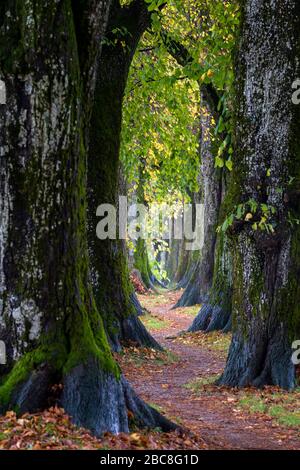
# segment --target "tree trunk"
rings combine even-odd
[[[227,233],[221,231],[216,234],[215,249],[213,255],[214,262],[212,287],[208,292],[207,297],[201,306],[199,313],[198,313],[188,331],[193,332],[201,330],[207,332],[220,330],[225,333],[231,331],[232,325],[232,254],[230,246],[230,240]],[[228,175],[230,180],[231,174],[227,173],[222,177],[222,201],[219,211],[219,221],[218,225],[222,225],[228,209],[226,199],[224,201],[224,195],[226,194],[228,185]]]
[[[219,99],[216,91],[211,84],[200,83],[200,88],[201,106],[200,113],[201,128],[200,141],[200,157],[201,163],[199,179],[200,179],[200,200],[195,202],[203,202],[204,206],[204,218],[205,222],[204,235],[204,245],[199,257],[194,252],[189,259],[189,266],[183,279],[178,286],[185,287],[185,292],[174,307],[190,306],[204,301],[208,299],[208,294],[213,282],[214,264],[215,259],[216,231],[222,194],[222,176],[221,171],[215,168],[215,158],[220,143],[218,138],[214,138],[214,130],[218,117],[218,105]],[[161,38],[170,54],[180,65],[184,66],[193,62],[193,58],[185,47],[172,38],[166,31],[161,30]]]
[[[190,252],[191,251],[186,250],[186,242],[183,238],[182,240],[180,240],[178,251],[179,251],[178,256],[178,263],[176,271],[174,277],[172,281],[176,287],[177,289],[183,282],[184,284],[184,278],[189,268]],[[181,286],[184,287],[186,286]]]
[[[134,270],[136,273],[142,284],[146,289],[150,289],[154,292],[158,292],[158,288],[164,289],[165,285],[155,276],[151,269],[148,252],[147,245],[144,239],[140,238],[135,242],[134,255]]]
[[[155,285],[159,287],[160,283],[156,278],[152,272],[149,257],[147,245],[146,241],[142,238],[138,238],[134,243],[134,250],[133,254],[134,264],[134,268],[139,272],[139,276],[142,282],[147,289],[151,289],[154,291],[156,291]],[[138,180],[135,186],[135,190],[132,194],[132,202],[136,204],[142,204],[146,209],[147,205],[145,199],[144,189],[145,183],[144,171],[146,163],[145,159],[140,159],[139,163],[138,172]]]
[[[193,332],[201,330],[204,331],[209,332],[217,330],[221,330],[228,333],[231,329],[232,295],[232,260],[228,237],[224,233],[219,233],[217,237],[215,256],[215,262],[212,287],[209,292],[208,299],[201,307],[191,326],[188,331]]]
[[[128,6],[121,7],[118,0],[113,0],[109,16],[106,36],[101,55],[95,93],[95,104],[93,109],[91,131],[90,146],[88,160],[88,240],[90,256],[93,289],[97,306],[103,316],[107,333],[115,350],[120,350],[122,341],[132,341],[139,345],[148,346],[160,349],[158,344],[147,331],[138,318],[136,309],[132,300],[133,288],[130,282],[126,255],[120,240],[99,240],[96,236],[96,227],[99,220],[96,216],[96,208],[102,204],[111,204],[117,208],[118,189],[119,159],[123,97],[130,65],[141,35],[149,24],[150,18],[146,4],[143,0],[135,0]],[[118,36],[121,31],[125,31],[125,35]]]
[[[119,182],[118,186],[120,195],[127,196],[129,190],[127,181],[124,175],[124,172],[121,164],[120,163],[119,172]],[[130,296],[130,300],[134,308],[137,315],[139,316],[145,314],[145,310],[142,306],[138,298],[134,289],[132,289]],[[122,240],[122,246],[124,255],[126,258],[129,271],[132,271],[133,267],[133,255],[131,255],[131,251],[128,247],[125,240]]]
[[[299,253],[300,227],[291,220],[300,218],[300,136],[299,132],[300,118],[300,108],[292,103],[292,81],[300,75],[299,62],[300,40],[300,5],[298,0],[267,1],[247,0],[243,4],[242,24],[236,74],[236,119],[234,173],[230,193],[233,211],[235,205],[253,198],[259,205],[251,221],[236,221],[232,227],[233,251],[233,320],[234,334],[225,370],[219,383],[234,386],[261,386],[268,384],[290,389],[295,386],[295,369],[291,360],[292,352],[291,345],[293,340],[299,338],[299,314],[300,288],[299,284],[300,258]],[[272,224],[274,232],[259,229],[255,231],[254,222],[259,223],[265,212],[260,204],[275,207],[275,212],[266,222]]]
[[[128,430],[127,408],[137,413],[137,420],[142,425],[160,425],[167,430],[169,423],[156,412],[141,402],[120,375],[119,369],[112,356],[89,283],[86,229],[86,148],[96,60],[110,2],[88,1],[77,5],[74,11],[69,0],[29,1],[22,3],[10,0],[1,3],[0,28],[1,44],[0,53],[1,75],[7,90],[7,104],[0,106],[0,182],[1,219],[0,224],[0,337],[6,343],[8,364],[1,366],[0,411],[14,408],[20,413],[37,411],[51,404],[53,384],[63,384],[63,391],[59,402],[71,416],[76,424],[88,427],[97,435],[105,431],[119,432]]]
[[[97,408],[100,395],[106,393],[108,387],[113,387],[112,400],[117,400],[121,390],[118,379],[119,373],[110,352],[104,333],[100,316],[97,312],[88,284],[88,268],[85,229],[85,132],[88,103],[81,100],[83,87],[87,93],[92,83],[82,84],[72,8],[67,0],[58,4],[55,0],[48,2],[27,2],[24,9],[19,7],[20,2],[4,2],[1,32],[1,68],[7,89],[7,104],[1,107],[1,338],[6,342],[8,361],[5,370],[8,375],[0,389],[1,408],[15,407],[21,412],[46,407],[51,384],[62,380],[64,385],[63,404],[77,423],[86,424],[85,417],[79,418],[79,406],[64,399],[74,393],[74,382],[78,377],[77,371],[86,361],[95,363],[95,371],[88,376],[83,373],[77,392],[79,398],[84,392],[81,384],[86,380],[91,387],[90,405]],[[81,69],[91,78],[95,72],[96,52],[89,56],[104,27],[107,7],[97,8],[94,2],[90,2],[84,13],[87,23],[93,14],[95,23],[89,25],[93,30],[89,39],[86,35],[88,63]],[[124,417],[116,410],[109,416],[104,414],[94,428],[116,429],[123,426]],[[101,374],[101,393],[91,383],[97,368]],[[9,61],[6,55],[9,50],[13,52]]]
[[[134,266],[139,272],[144,285],[147,289],[154,288],[154,286],[151,280],[151,272],[146,243],[144,239],[140,238],[135,242],[134,259]]]
[[[191,278],[195,268],[194,252],[193,251],[189,251],[184,248],[181,253],[181,257],[184,256],[185,258],[184,262],[185,266],[183,271],[182,269],[183,275],[176,274],[177,288],[177,289],[186,288]],[[179,264],[179,268],[181,267],[184,261],[180,260]],[[177,272],[179,273],[180,272],[180,268]],[[177,275],[178,277],[178,282],[177,279]]]
[[[200,181],[201,201],[204,205],[204,242],[196,268],[177,306],[189,306],[201,303],[206,300],[213,281],[214,255],[216,240],[216,231],[221,201],[222,188],[221,177],[221,171],[215,167],[215,158],[220,143],[218,138],[214,137],[214,131],[217,118],[217,108],[218,98],[212,88],[208,85],[202,85],[200,89],[201,99],[201,117],[200,156],[201,160],[200,177]]]
[[[166,270],[167,276],[170,281],[170,286],[172,286],[178,267],[180,254],[180,248],[181,250],[183,240],[176,239],[175,237],[174,228],[174,224],[175,220],[173,216],[172,219],[172,224],[171,228],[170,239],[168,243],[169,252],[168,255],[168,260],[166,266]]]

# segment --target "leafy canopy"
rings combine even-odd
[[[146,201],[173,201],[185,198],[188,193],[198,190],[198,179],[200,158],[198,146],[199,138],[199,129],[200,99],[199,86],[203,83],[212,85],[220,97],[220,118],[216,125],[216,133],[224,134],[224,140],[216,160],[216,166],[226,166],[230,171],[232,149],[230,143],[231,123],[230,103],[233,78],[232,55],[239,18],[237,1],[173,0],[166,1],[156,0],[147,0],[152,22],[151,30],[145,33],[133,60],[124,101],[121,158],[129,182],[137,182],[142,175]],[[184,62],[175,57],[173,44],[179,44],[186,53]]]

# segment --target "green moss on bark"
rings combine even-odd
[[[0,46],[0,64],[5,60],[4,72],[10,74],[10,86],[6,118],[13,116],[6,129],[6,138],[9,149],[4,160],[9,162],[10,192],[12,201],[8,231],[8,245],[14,254],[9,260],[6,290],[4,294],[5,322],[4,334],[8,339],[9,362],[0,385],[0,404],[4,409],[11,403],[12,397],[34,372],[45,364],[53,368],[60,382],[74,367],[87,363],[91,357],[96,358],[101,368],[120,378],[119,368],[113,358],[105,333],[103,323],[91,292],[86,231],[86,128],[88,124],[89,99],[82,100],[84,84],[80,72],[76,38],[72,12],[71,0],[65,0],[58,3],[54,0],[47,2],[10,2],[20,8],[15,18],[13,9],[5,18],[10,28],[8,36],[1,34],[4,46]],[[29,328],[24,320],[25,330],[15,331],[12,327],[14,308],[19,308],[22,301],[32,302],[41,318],[41,329],[33,340],[29,341]],[[21,49],[11,60],[6,61],[8,49],[14,50],[14,44]],[[30,12],[29,3],[34,4],[33,21],[28,20]],[[9,303],[13,298],[17,306],[11,307]],[[24,144],[20,145],[20,135],[23,135]],[[24,29],[31,27],[30,36]]]
[[[136,243],[135,247],[134,256],[134,266],[140,273],[143,281],[146,287],[149,288],[151,287],[150,274],[150,269],[148,256],[146,244],[144,239],[140,238],[139,238]]]

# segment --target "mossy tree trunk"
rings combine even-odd
[[[187,270],[188,269],[189,253],[186,249],[185,242],[184,238],[178,242],[176,246],[176,252],[178,249],[177,258],[177,265],[174,272],[172,278],[170,275],[170,279],[172,283],[176,286],[182,281]]]
[[[139,275],[144,285],[147,289],[154,288],[152,280],[152,276],[148,252],[146,240],[143,238],[138,238],[134,243],[133,260],[134,258],[134,268],[139,271]],[[145,208],[148,208],[145,200],[144,187],[145,184],[144,171],[146,163],[144,159],[140,159],[139,163],[138,172],[138,180],[136,184],[135,190],[133,194],[133,202],[135,203],[144,205]]]
[[[251,222],[236,222],[232,228],[233,254],[233,323],[234,333],[225,370],[220,383],[232,386],[238,386],[274,384],[289,389],[295,385],[295,369],[291,359],[292,353],[291,344],[294,339],[299,339],[300,267],[300,227],[291,220],[300,218],[300,107],[292,103],[292,83],[300,74],[300,5],[298,0],[283,0],[278,2],[247,0],[243,4],[242,23],[236,73],[236,119],[234,173],[229,195],[233,205],[253,199],[258,203],[274,207],[277,212],[267,221],[274,226],[274,232],[253,229],[253,223],[261,220],[262,213],[258,210],[254,213]]]
[[[85,35],[85,61],[81,63],[77,42],[77,28],[70,1],[59,2],[53,1],[32,2],[5,1],[1,6],[1,74],[7,88],[7,104],[1,107],[1,312],[1,336],[7,347],[8,362],[1,375],[8,373],[0,389],[1,408],[15,407],[21,411],[34,411],[47,405],[51,384],[62,381],[64,385],[62,402],[76,422],[89,425],[92,411],[87,403],[84,417],[78,405],[85,400],[82,385],[86,379],[96,397],[90,401],[97,408],[108,388],[112,387],[112,401],[117,400],[121,390],[118,380],[119,372],[112,358],[88,283],[87,247],[85,233],[85,133],[89,110],[89,103],[99,41],[104,28],[108,5],[88,2],[82,10],[82,31]],[[108,412],[95,426],[117,429],[127,417],[116,408],[110,418]],[[94,372],[84,375],[84,362],[93,364]],[[100,390],[95,391],[90,380],[98,375]],[[82,382],[75,383],[82,368]],[[76,389],[78,403],[72,399]],[[81,100],[84,92],[86,100]]]
[[[130,282],[126,256],[120,240],[99,240],[96,236],[96,227],[99,219],[96,215],[97,207],[102,204],[111,204],[116,208],[118,203],[118,189],[119,161],[123,98],[130,65],[135,51],[141,36],[150,23],[150,16],[147,9],[147,4],[142,0],[135,0],[128,6],[121,7],[119,0],[113,0],[109,15],[106,38],[103,45],[95,91],[95,102],[92,115],[90,145],[88,160],[88,240],[90,256],[93,289],[97,305],[104,318],[106,329],[114,349],[120,350],[122,341],[132,341],[139,345],[160,348],[158,344],[147,331],[138,318],[136,308],[132,301],[133,293],[133,288]]]
[[[86,154],[88,130],[97,58],[110,2],[89,1],[77,3],[74,11],[69,0],[28,1],[23,2],[8,0],[1,3],[0,28],[1,47],[0,51],[1,79],[6,83],[7,103],[0,106],[0,176],[1,180],[0,193],[1,214],[0,225],[0,336],[7,346],[7,365],[1,366],[0,411],[14,408],[20,413],[37,411],[51,405],[53,385],[63,384],[61,397],[55,397],[77,424],[88,427],[96,434],[106,431],[128,431],[128,408],[135,414],[138,424],[168,427],[169,423],[136,397],[125,380],[120,377],[120,371],[112,356],[90,286],[86,229]]]
[[[195,264],[197,263],[198,259],[197,260],[194,258],[198,258],[198,253],[190,250],[186,250],[186,240],[183,239],[180,252],[179,263],[177,271],[175,275],[174,281],[177,289],[186,288],[191,278],[195,268]]]
[[[193,332],[201,330],[208,332],[219,330],[226,332],[231,331],[232,297],[232,257],[228,237],[222,232],[217,235],[214,259],[213,282],[206,301],[202,305],[199,312],[193,321],[192,325],[187,330]]]
[[[144,239],[138,238],[135,244],[134,253],[134,266],[139,272],[144,285],[149,289],[154,287],[151,280],[151,271],[148,254],[146,243]]]
[[[129,191],[129,186],[126,178],[124,174],[124,170],[120,162],[119,173],[119,181],[118,185],[119,189],[119,194],[124,196],[128,195]],[[126,240],[122,240],[121,247],[122,245],[123,254],[126,258],[129,271],[131,272],[133,268],[133,257],[132,250],[128,246]],[[142,306],[140,302],[134,289],[131,289],[130,298],[133,305],[135,309],[136,314],[140,316],[144,314],[145,310]],[[130,206],[130,201],[129,204]]]
[[[219,99],[218,94],[212,85],[200,83],[200,140],[199,144],[200,162],[200,172],[199,176],[200,190],[198,197],[193,203],[204,203],[204,219],[205,223],[204,232],[204,243],[201,252],[195,253],[191,256],[192,260],[192,266],[191,273],[184,292],[175,307],[190,306],[200,303],[208,299],[208,295],[212,285],[213,279],[215,256],[215,248],[217,236],[216,232],[222,195],[222,174],[220,170],[215,167],[215,157],[220,144],[219,138],[214,135],[215,126],[219,117],[218,108]],[[161,38],[170,54],[180,65],[185,66],[194,61],[186,48],[171,37],[163,30],[161,33]]]
[[[176,288],[177,289],[181,288],[185,288],[191,276],[193,260],[195,252],[191,250],[187,250],[187,240],[183,237],[179,240],[178,253],[178,260],[176,270],[172,279],[171,280]]]
[[[181,245],[181,240],[175,238],[174,229],[174,225],[175,221],[174,217],[172,217],[169,237],[168,244],[168,254],[167,261],[165,267],[168,279],[170,280],[170,285],[172,285],[178,266],[179,260],[179,256]]]
[[[193,332],[200,330],[208,332],[216,330],[221,330],[224,332],[230,332],[232,325],[232,261],[232,255],[230,239],[227,234],[220,231],[216,233],[216,227],[211,227],[210,237],[211,243],[210,245],[211,251],[206,249],[207,257],[210,253],[210,261],[203,266],[212,266],[212,277],[210,271],[205,271],[210,273],[207,277],[211,283],[211,287],[207,284],[206,295],[202,298],[200,310],[188,330]],[[226,199],[227,188],[231,177],[228,173],[222,175],[220,199],[218,203],[215,207],[216,212],[214,221],[217,221],[217,225],[222,225],[227,214],[228,206]],[[214,245],[214,249],[212,252],[212,245]]]
[[[201,128],[199,149],[201,162],[200,171],[200,202],[204,204],[204,241],[200,256],[191,278],[177,306],[188,306],[200,303],[206,301],[213,281],[215,245],[217,236],[216,231],[217,226],[222,193],[222,174],[220,169],[215,168],[215,158],[220,143],[218,138],[213,134],[218,117],[217,104],[218,106],[218,97],[214,89],[209,85],[202,84],[200,87],[201,110],[200,117]]]

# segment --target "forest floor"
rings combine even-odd
[[[179,333],[186,330],[199,310],[199,306],[187,308],[172,309],[182,292],[170,291],[160,295],[154,294],[140,295],[139,299],[149,313],[141,318],[156,339],[165,349],[166,353],[159,353],[152,350],[140,350],[134,347],[126,349],[119,359],[123,372],[134,387],[138,395],[168,417],[204,440],[204,447],[211,449],[300,449],[300,390],[288,393],[272,386],[259,391],[251,388],[241,390],[215,386],[213,383],[223,370],[231,336],[218,333]]]
[[[40,413],[23,415],[19,418],[12,410],[0,418],[0,449],[17,450],[21,449],[30,450],[84,449],[89,450],[133,449],[175,449],[300,449],[300,390],[290,393],[271,387],[261,390],[248,389],[240,390],[215,386],[214,381],[223,370],[231,336],[218,333],[180,333],[187,330],[200,307],[171,309],[182,292],[165,291],[161,294],[148,293],[138,297],[148,313],[140,318],[164,348],[164,352],[137,348],[133,346],[125,348],[123,352],[115,355],[125,375],[131,383],[138,395],[159,411],[180,425],[181,430],[169,433],[163,433],[159,430],[143,431],[133,428],[130,434],[122,433],[116,436],[108,433],[101,438],[93,437],[89,431],[73,425],[70,418],[61,408],[54,406]]]

